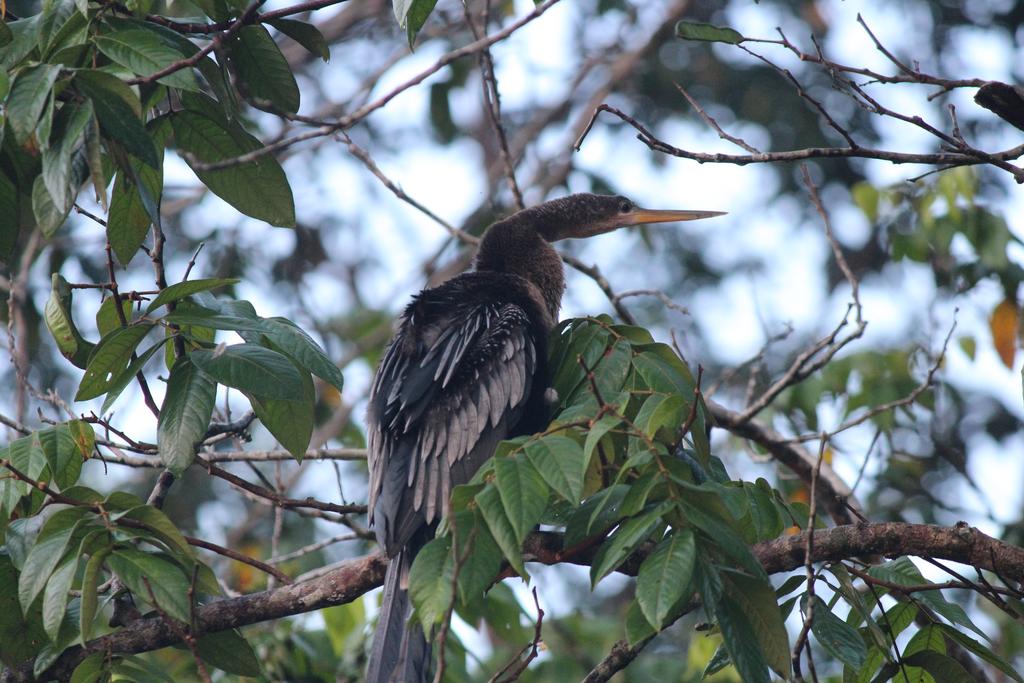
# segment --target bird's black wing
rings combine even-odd
[[[538,364],[538,349],[526,311],[519,304],[469,296],[458,302],[440,289],[424,291],[408,308],[399,331],[385,354],[372,387],[368,414],[371,518],[379,541],[389,556],[394,556],[419,530],[441,518],[452,487],[467,482],[521,418],[532,391]]]

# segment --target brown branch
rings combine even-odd
[[[581,683],[605,683],[616,673],[620,671],[633,661],[640,652],[654,637],[650,636],[630,646],[626,640],[621,640],[615,643],[606,657],[593,669],[587,675]]]
[[[950,527],[891,522],[887,523],[847,525],[815,531],[813,562],[837,561],[854,557],[875,555],[896,556],[905,554],[955,561],[995,573],[1013,582],[1024,582],[1024,549],[999,541],[965,524]],[[327,574],[312,580],[240,597],[222,600],[201,606],[196,611],[197,634],[202,634],[271,620],[350,602],[382,584],[387,562],[381,554],[377,553],[344,562]],[[67,650],[45,674],[50,677],[66,676],[85,657],[94,652],[135,653],[154,650],[177,642],[173,629],[160,618],[143,618],[132,622],[128,627]],[[751,549],[768,573],[787,572],[805,565],[806,536],[802,533],[756,544]],[[564,554],[562,534],[548,532],[531,534],[523,552],[545,565],[566,561],[586,565],[594,558],[594,549],[585,549],[569,557]],[[32,661],[0,674],[0,683],[32,680]],[[642,553],[628,559],[619,571],[634,576],[643,559]]]

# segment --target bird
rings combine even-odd
[[[547,339],[557,322],[565,281],[561,258],[551,244],[562,239],[591,237],[628,226],[709,218],[724,212],[643,209],[624,196],[581,193],[559,198],[519,211],[487,228],[479,245],[473,269],[414,296],[401,317],[395,334],[384,354],[372,382],[367,411],[367,437],[369,473],[369,521],[388,562],[382,602],[367,669],[367,683],[420,683],[430,676],[431,651],[422,629],[409,621],[408,573],[416,554],[431,538],[444,513],[452,488],[468,482],[502,440],[544,429],[552,401],[547,379]]]

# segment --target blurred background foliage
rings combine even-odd
[[[1024,79],[1024,5],[1009,1],[903,0],[865,3],[677,0],[657,3],[622,0],[582,0],[560,5],[493,51],[509,148],[527,204],[575,191],[621,192],[646,205],[728,210],[731,216],[710,227],[646,230],[641,237],[617,235],[563,250],[600,267],[617,292],[657,289],[688,310],[684,314],[647,294],[625,299],[641,324],[678,343],[722,403],[741,406],[747,394],[770,384],[798,353],[833,328],[844,315],[849,294],[795,165],[705,166],[650,152],[612,117],[600,119],[579,153],[571,150],[597,104],[608,101],[678,147],[734,152],[700,121],[675,86],[680,83],[727,130],[767,150],[840,145],[836,135],[778,71],[730,45],[678,40],[672,30],[678,19],[732,26],[745,35],[775,39],[775,25],[808,51],[811,33],[836,60],[891,69],[852,15],[858,10],[883,42],[901,58],[946,78]],[[834,426],[857,411],[905,396],[921,383],[953,323],[958,321],[935,388],[910,407],[880,414],[836,440],[830,463],[857,494],[869,519],[951,524],[963,519],[1011,543],[1024,544],[1024,515],[1020,378],[1021,191],[1008,175],[990,167],[962,167],[907,180],[933,169],[846,158],[810,161],[845,256],[861,285],[869,332],[819,373],[785,392],[762,417],[794,437]],[[400,201],[365,168],[346,141],[332,135],[280,154],[295,194],[297,226],[287,231],[244,217],[205,191],[181,160],[168,153],[162,209],[169,271],[177,281],[197,249],[196,274],[241,279],[222,293],[252,300],[261,314],[287,316],[317,337],[347,375],[344,395],[320,382],[314,445],[363,447],[362,416],[367,385],[397,312],[413,291],[465,269],[472,254],[442,229]],[[348,132],[398,187],[471,235],[515,208],[483,101],[479,65],[473,58],[459,60]],[[411,50],[385,0],[353,0],[311,15],[331,50],[328,62],[276,33],[302,93],[302,112],[321,119],[351,111],[422,69],[442,53],[472,41],[460,3],[440,1]],[[53,271],[76,283],[105,281],[104,230],[76,213],[30,262],[9,261],[0,267],[5,283],[30,270],[16,322],[0,307],[0,321],[13,333],[12,349],[33,384],[70,401],[79,376],[57,352],[41,322]],[[626,581],[609,581],[593,594],[578,568],[546,568],[534,575],[546,607],[546,651],[522,681],[578,680],[602,658],[619,634],[632,589]],[[359,681],[375,595],[345,606],[246,630],[272,680]],[[192,469],[164,507],[181,529],[265,558],[276,520],[270,508],[225,495],[227,485]],[[1022,133],[971,102],[971,89],[940,94],[920,85],[878,86],[895,108],[947,128],[946,104],[955,103],[964,136],[993,151],[1022,143]],[[481,655],[449,664],[452,681],[495,670],[531,639],[533,608],[525,592],[500,586],[491,595],[484,634],[470,636]],[[825,70],[758,45],[786,68],[862,143],[892,149],[933,149],[911,128],[871,116],[837,91]],[[718,645],[686,621],[667,630],[620,680],[696,681]],[[363,500],[366,468],[359,462],[249,465],[300,495]],[[765,457],[716,430],[714,446],[736,478],[765,476],[799,502],[807,491]],[[86,479],[99,489],[124,488],[146,497],[154,472],[90,462]],[[288,515],[274,552],[280,555],[339,532],[330,522]],[[565,314],[595,314],[612,309],[592,281],[571,270]],[[11,391],[0,396],[0,410],[20,421],[61,417],[55,402]],[[281,565],[292,575],[369,551],[369,542],[355,538]],[[1000,652],[1009,658],[1024,656],[1024,628],[977,604]],[[277,140],[299,129],[282,118],[247,107],[238,114],[264,140]],[[75,319],[86,338],[96,339],[97,292],[75,292]],[[119,275],[122,290],[152,288],[144,254],[137,254]],[[141,439],[153,440],[137,392],[119,403],[120,420],[135,421]],[[265,585],[265,576],[225,564],[230,589],[248,592]],[[488,9],[491,28],[528,9],[528,3],[494,2]],[[186,651],[146,655],[174,673],[192,666]],[[184,18],[200,14],[188,1],[152,4],[152,11]],[[16,368],[7,355],[0,363],[0,386],[16,387]],[[6,9],[17,17],[35,14],[38,2],[7,0]],[[256,430],[255,445],[274,445],[267,432]],[[37,237],[22,232],[15,254]],[[710,680],[738,680],[728,669]]]

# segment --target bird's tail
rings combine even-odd
[[[411,607],[406,585],[413,554],[408,546],[389,562],[384,584],[384,591],[367,672],[366,683],[424,683],[430,679],[431,649],[419,624],[408,624]]]

